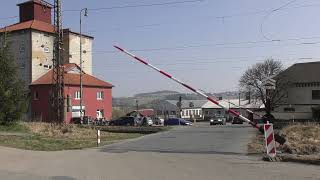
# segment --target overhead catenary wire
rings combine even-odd
[[[238,17],[256,15],[261,15],[259,14],[265,15],[275,10],[275,9],[274,7],[273,9],[263,10],[251,11],[247,12],[230,14],[224,15],[211,16],[199,17],[197,17],[201,19],[208,18],[212,18],[221,19],[224,21],[225,19]],[[147,24],[132,26],[128,26],[123,29],[132,28],[142,28],[160,26],[166,24],[170,24],[174,25],[177,24],[181,24],[181,22],[169,22],[165,23],[157,23]],[[277,9],[279,9],[276,11],[282,11],[292,9],[305,8],[320,7],[320,4],[302,4],[304,5],[300,5],[288,7],[286,6],[282,8],[276,8]],[[111,27],[111,29],[116,30],[120,30],[123,28],[119,27]],[[96,30],[92,30],[89,32],[96,32]],[[189,23],[189,21],[186,21],[186,23]],[[77,11],[75,10],[70,10],[73,11]]]
[[[247,59],[228,61],[218,60],[220,61],[197,61],[197,59],[194,59],[194,62],[186,62],[168,63],[154,63],[154,65],[170,66],[179,65],[206,65],[220,63],[236,63],[251,62],[251,61],[256,63],[265,61],[265,60],[269,58],[264,58],[266,59]],[[273,58],[284,62],[292,62],[296,60],[319,60],[320,58],[310,57],[302,57],[300,58],[285,58],[287,59],[281,58]],[[111,64],[113,65],[108,65],[105,67],[100,65],[96,65],[86,66],[87,68],[90,67],[104,67],[104,69],[109,68],[110,68],[113,70],[118,67],[121,69],[123,68],[122,64]],[[183,70],[208,70],[211,68],[199,69],[200,68],[197,69],[184,68]],[[233,68],[246,68],[248,67],[232,66],[230,67]],[[183,69],[169,69],[177,71],[181,70]]]
[[[141,4],[124,5],[120,6],[105,7],[95,8],[88,8],[89,11],[101,11],[105,10],[120,9],[134,8],[143,7],[163,6],[174,5],[190,3],[202,2],[206,0],[185,0],[183,1],[174,1],[159,3]],[[79,11],[78,9],[67,9],[63,11],[66,12]]]
[[[267,37],[264,32],[263,29],[264,22],[268,19],[269,16],[278,11],[284,8],[285,8],[290,5],[297,1],[298,0],[291,0],[277,8],[270,10],[272,11],[267,12],[267,13],[263,18],[260,24],[260,33],[264,39],[268,40],[273,39],[268,37]]]
[[[150,52],[155,51],[153,52],[160,51],[179,51],[188,50],[194,48],[215,47],[227,49],[233,49],[252,48],[256,48],[269,47],[265,45],[264,46],[260,45],[261,46],[254,45],[256,46],[227,46],[230,45],[244,45],[253,44],[274,43],[279,43],[274,46],[281,47],[290,46],[311,45],[320,44],[320,42],[316,41],[317,42],[305,42],[290,44],[278,44],[281,42],[294,41],[309,40],[320,39],[320,36],[313,36],[311,37],[292,38],[284,39],[264,40],[251,41],[239,42],[222,43],[210,44],[187,45],[183,45],[167,47],[152,48],[134,49],[130,49],[130,51],[137,52]],[[116,53],[116,51],[112,50],[96,50],[98,51],[93,51],[94,54],[101,54]]]

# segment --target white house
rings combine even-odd
[[[320,106],[320,62],[309,62],[307,63],[298,63],[293,65],[285,70],[285,71],[278,75],[278,78],[283,78],[288,82],[287,94],[273,111],[272,114],[278,119],[312,119],[312,107]]]
[[[207,101],[205,100],[183,100],[181,104],[181,117],[185,119],[190,119],[192,118],[201,119],[203,118],[202,107]],[[177,105],[178,101],[172,100],[167,100],[172,104]]]
[[[219,104],[230,109],[236,110],[237,111],[241,113],[242,115],[247,116],[247,112],[246,109],[248,109],[254,111],[261,109],[264,107],[262,103],[259,101],[253,101],[249,102],[249,100],[240,99],[221,99],[223,100],[218,100]],[[206,119],[215,116],[223,116],[228,118],[230,116],[229,115],[224,109],[219,106],[209,101],[202,106],[203,115],[203,119]],[[259,118],[255,116],[254,118]]]

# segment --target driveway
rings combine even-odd
[[[250,156],[246,155],[246,144],[255,133],[255,130],[248,127],[238,126],[210,127],[203,125],[199,126],[183,128],[176,128],[168,132],[146,136],[141,138],[96,149],[50,152],[43,152],[29,151],[0,147],[0,179],[11,180],[123,180],[127,179],[134,180],[193,180],[197,179],[202,180],[254,180],[258,179],[271,180],[320,180],[320,167],[316,166],[288,163],[273,163],[261,161],[259,156]]]

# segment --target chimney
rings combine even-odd
[[[16,5],[19,6],[19,9],[20,23],[32,20],[36,20],[44,22],[51,24],[51,10],[53,6],[47,2],[46,1],[38,0],[30,0]]]

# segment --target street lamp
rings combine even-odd
[[[87,17],[88,15],[88,9],[86,8],[84,8],[80,10],[80,115],[81,123],[83,123],[83,106],[82,108],[83,100],[83,79],[82,81],[83,75],[83,70],[82,63],[83,63],[82,56],[82,52],[83,54],[82,49],[82,15],[84,11],[84,16]]]

